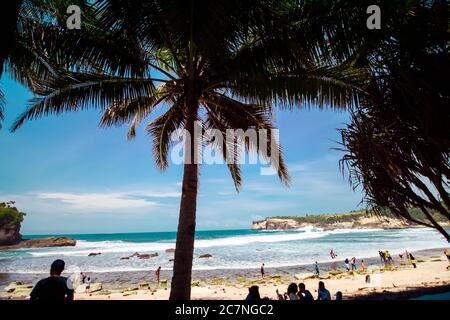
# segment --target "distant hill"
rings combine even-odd
[[[414,227],[418,225],[402,220],[398,219],[387,213],[385,217],[379,217],[365,210],[343,213],[335,214],[305,215],[307,216],[279,216],[269,217],[259,221],[252,222],[252,229],[259,230],[285,230],[302,228],[307,227],[312,227],[321,228],[325,230],[342,229],[366,229],[373,228],[392,229]],[[411,209],[410,213],[417,219],[423,219],[420,210]]]

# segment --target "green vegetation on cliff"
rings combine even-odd
[[[318,224],[330,224],[348,222],[352,222],[356,220],[365,216],[373,216],[376,214],[369,210],[360,210],[356,211],[352,211],[344,213],[334,214],[320,214],[316,215],[296,216],[275,216],[270,218],[291,219],[299,223]],[[428,221],[424,215],[420,209],[414,208],[409,208],[409,213],[412,218],[419,221]],[[388,219],[395,218],[393,214],[387,209],[383,211],[382,216]],[[431,212],[433,218],[440,222],[445,220],[439,215],[435,212]]]
[[[316,223],[327,224],[332,224],[340,222],[351,222],[364,216],[368,214],[366,211],[363,210],[359,211],[352,211],[347,213],[333,214],[305,215],[307,216],[277,216],[272,218],[287,219],[291,219],[299,223],[318,224]]]
[[[4,228],[5,227],[13,227],[19,225],[23,221],[25,214],[26,213],[21,212],[15,207],[12,206],[13,202],[2,203],[4,202],[0,203],[0,227]]]

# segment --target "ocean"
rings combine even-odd
[[[235,269],[258,268],[263,262],[267,268],[311,264],[315,262],[331,262],[329,253],[332,248],[338,255],[337,260],[354,257],[378,257],[378,250],[389,250],[393,256],[406,250],[410,251],[445,247],[449,245],[439,233],[431,229],[419,228],[389,230],[375,229],[360,229],[327,231],[310,228],[289,231],[227,230],[197,231],[194,258],[193,270]],[[119,272],[153,270],[160,266],[165,270],[171,270],[173,254],[164,251],[175,247],[175,232],[149,232],[147,233],[98,234],[78,234],[65,235],[76,239],[78,244],[74,247],[41,248],[0,251],[0,273],[47,273],[52,261],[59,258],[65,260],[67,272]],[[157,257],[146,259],[131,258],[126,260],[120,258],[136,253],[158,253]],[[211,254],[212,258],[198,258],[203,254]],[[50,235],[28,236],[23,238],[43,237]],[[100,255],[88,257],[89,253],[102,253]]]

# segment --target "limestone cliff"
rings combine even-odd
[[[9,202],[11,203],[0,203],[0,245],[10,245],[15,244],[21,241],[22,237],[20,233],[21,224],[25,215],[25,213],[20,212],[18,209],[12,206],[15,203]]]
[[[269,217],[263,220],[252,222],[252,229],[259,230],[286,230],[310,227],[320,228],[325,230],[342,229],[370,229],[374,228],[391,229],[412,227],[415,226],[405,221],[393,218],[381,218],[374,216],[369,216],[362,212],[353,212],[349,213],[332,215],[316,215],[299,217]]]
[[[0,246],[0,250],[11,250],[23,248],[32,248],[51,247],[74,246],[76,245],[76,240],[66,237],[49,237],[45,238],[37,238],[21,240],[21,241],[17,243],[12,245]]]

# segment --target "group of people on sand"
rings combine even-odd
[[[307,290],[304,283],[299,283],[298,285],[295,283],[291,283],[288,287],[285,293],[281,294],[277,288],[276,292],[277,300],[301,300],[305,301],[322,300],[332,300],[331,295],[328,289],[327,290],[323,281],[319,281],[318,285],[317,294],[317,298],[315,299],[309,290]],[[249,288],[249,292],[245,300],[249,301],[253,301],[265,299],[266,300],[271,299],[268,297],[261,298],[259,291],[259,287],[255,285]],[[335,295],[335,300],[342,300],[342,294],[339,290]]]
[[[416,266],[417,262],[415,257],[411,253],[406,250],[405,251],[404,253],[400,253],[399,256],[402,261],[404,257],[405,257],[413,267],[414,268],[418,267]],[[382,261],[386,264],[392,265],[392,257],[390,260],[382,259]],[[386,252],[388,252],[387,250]]]
[[[65,266],[65,261],[58,259],[51,264],[50,271],[50,276],[37,282],[30,294],[30,300],[73,300],[74,294],[74,290],[72,282],[69,278],[61,276]],[[315,300],[309,289],[307,291],[304,283],[297,284],[291,283],[284,294],[280,294],[278,290],[276,290],[277,299],[282,300]],[[317,300],[331,300],[331,293],[326,289],[323,281],[318,281]],[[260,300],[259,286],[251,286],[249,290],[246,300]],[[385,251],[379,251],[381,261],[385,263],[392,263],[393,259],[387,250]],[[406,250],[404,254],[399,254],[400,259],[407,258],[414,268],[416,268],[416,261],[414,256]],[[356,269],[356,259],[354,256],[351,260],[345,259],[345,263],[348,271]],[[91,278],[87,276],[83,271],[80,274],[81,283],[85,284],[88,291],[91,282]],[[161,266],[159,266],[155,272],[155,279],[158,287],[160,279]],[[444,255],[447,257],[449,264],[446,269],[450,269],[450,250],[445,248]],[[342,294],[339,290],[335,295],[335,300],[342,300]],[[259,268],[263,279],[265,275],[264,263]],[[316,276],[319,276],[320,270],[316,260],[315,265]],[[364,271],[366,267],[363,260],[361,260],[361,267]],[[366,283],[371,279],[366,277]]]
[[[344,261],[345,266],[347,271],[352,271],[357,270],[357,261],[355,257],[353,257],[349,260],[347,257]],[[360,263],[362,271],[363,270],[366,270],[366,266],[363,259]]]
[[[391,255],[390,254],[388,250],[382,251],[383,250],[379,250],[379,254],[381,261],[381,262],[385,264],[385,266],[391,265],[393,264],[393,260]]]

